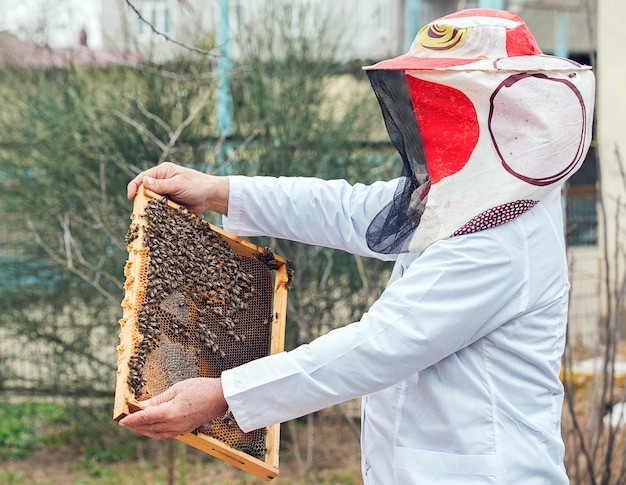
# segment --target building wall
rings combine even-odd
[[[408,42],[415,34],[416,25],[420,26],[435,18],[454,11],[459,3],[455,0],[350,0],[272,0],[287,5],[295,12],[310,10],[311,27],[315,26],[315,18],[330,19],[329,35],[336,36],[341,47],[338,51],[339,60],[361,59],[368,61],[375,61],[401,54],[406,50]],[[133,0],[133,4],[154,27],[177,41],[198,47],[209,47],[214,44],[217,30],[220,24],[220,0]],[[124,0],[102,0],[103,48],[135,51],[156,61],[161,61],[186,51],[153,32],[150,27],[140,21]],[[237,35],[242,25],[250,21],[257,21],[272,2],[253,0],[229,0],[230,28],[233,39],[231,54],[235,60],[240,54],[237,42]],[[416,14],[416,18],[408,19],[407,14],[410,10]]]
[[[239,54],[236,38],[242,24],[259,19],[269,5],[280,3],[297,10],[297,6],[310,10],[312,17],[317,13],[333,20],[335,33],[341,33],[342,48],[340,52],[345,59],[378,60],[404,53],[419,27],[432,20],[461,8],[474,8],[481,4],[481,0],[341,0],[228,0],[230,8],[230,29],[235,39],[231,53],[235,59]],[[586,54],[595,48],[595,16],[596,0],[589,0],[589,4],[576,0],[552,0],[544,2],[533,0],[503,0],[503,7],[519,13],[532,30],[542,50],[547,53],[553,53],[564,45],[573,55]],[[132,2],[156,28],[175,40],[200,47],[207,47],[214,43],[220,19],[220,0],[133,0]],[[103,48],[138,52],[155,60],[164,60],[185,51],[153,32],[148,25],[142,24],[124,0],[101,0]]]
[[[626,65],[623,45],[626,45],[626,3],[621,0],[604,0],[598,4],[598,40],[597,69],[597,102],[596,106],[597,120],[597,139],[601,170],[603,201],[606,214],[606,236],[609,277],[609,281],[621,281],[626,273],[624,263],[624,253],[626,222],[626,182],[619,163],[621,158],[622,166],[626,171],[626,83]],[[617,241],[619,241],[619,256],[615,258]]]
[[[207,47],[214,41],[214,30],[211,24],[212,16],[219,1],[213,0],[206,2],[199,0],[189,0],[182,2],[175,0],[136,0],[132,2],[147,22],[163,35],[156,34],[149,25],[139,19],[137,15],[124,0],[102,0],[102,17],[103,45],[105,49],[136,52],[152,60],[159,62],[176,56],[186,51],[167,39],[166,36],[180,43],[202,48]]]
[[[347,50],[353,51],[349,55],[365,58],[377,58],[399,53],[394,33],[398,20],[393,0],[349,0],[341,3],[330,0],[295,0],[290,2],[294,12],[307,8],[311,9],[311,28],[314,28],[313,15],[330,14],[337,23],[335,28],[346,48],[342,50],[348,58]],[[183,3],[176,0],[134,0],[134,4],[146,19],[160,31],[179,42],[202,48],[214,47],[220,23],[220,0],[187,0]],[[184,49],[151,31],[150,27],[140,21],[124,0],[102,0],[109,8],[103,8],[103,41],[106,48],[135,50],[157,62],[185,53]],[[229,21],[232,38],[231,55],[235,60],[239,57],[240,51],[237,41],[239,31],[247,22],[260,20],[263,9],[267,9],[267,3],[250,0],[229,0]],[[351,18],[349,26],[345,25],[345,18]]]

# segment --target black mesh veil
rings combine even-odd
[[[427,169],[422,139],[411,100],[404,71],[388,70],[367,70],[367,74],[380,105],[386,127],[392,143],[404,161],[402,175],[392,201],[383,208],[370,223],[366,235],[367,243],[370,249],[376,252],[389,254],[407,252],[410,240],[421,219],[426,203],[427,194],[430,187],[430,177]]]

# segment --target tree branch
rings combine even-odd
[[[208,102],[211,93],[207,90],[196,105],[191,110],[190,114],[183,122],[179,124],[175,131],[170,135],[170,139],[159,159],[159,163],[165,161],[169,156],[173,147],[185,128],[191,124],[198,115],[202,109]]]
[[[153,33],[164,38],[165,40],[185,49],[191,51],[204,55],[214,57],[218,56],[209,50],[202,49],[185,44],[170,37],[166,34],[156,29],[154,25],[146,19],[134,5],[129,0],[125,0],[127,5],[130,7],[140,20],[140,21],[144,23],[151,29]]]
[[[79,277],[90,285],[105,297],[114,302],[119,302],[119,298],[110,293],[101,285],[97,279],[92,278],[84,272],[74,267],[73,263],[73,259],[71,255],[71,247],[65,246],[65,252],[63,258],[52,248],[45,243],[39,234],[33,222],[28,220],[27,225],[33,234],[36,242],[50,257],[54,262],[66,268],[73,274]],[[107,273],[106,277],[122,290],[124,286],[113,276]],[[71,234],[63,233],[63,241],[71,240]]]
[[[167,147],[161,140],[143,125],[130,118],[124,114],[118,111],[113,111],[116,116],[132,126],[136,128],[139,132],[143,134],[154,144],[162,151],[166,151]]]

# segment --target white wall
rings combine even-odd
[[[331,27],[340,39],[342,47],[340,55],[343,59],[357,59],[380,60],[401,54],[405,49],[405,20],[404,11],[406,0],[271,0],[293,5],[304,5],[311,10],[311,18],[318,13],[331,19]],[[219,25],[220,0],[189,0],[182,2],[175,0],[133,0],[133,4],[160,30],[164,29],[161,17],[152,18],[152,12],[166,7],[169,13],[169,31],[165,33],[177,41],[199,45],[211,39]],[[131,49],[157,60],[163,60],[183,50],[150,31],[150,26],[144,25],[139,32],[140,22],[124,0],[102,0],[103,44],[106,48],[124,50]],[[241,23],[258,18],[270,2],[255,0],[230,0],[230,25],[232,34],[235,38]],[[236,59],[238,55],[237,46],[233,44],[232,55]],[[204,39],[196,37],[202,31]],[[425,19],[422,23],[432,19]]]
[[[626,168],[626,56],[623,49],[626,44],[626,3],[622,0],[604,0],[598,3],[597,98],[597,135],[598,151],[601,163],[603,198],[607,215],[607,237],[610,280],[616,275],[624,275],[626,269],[623,264],[626,241],[626,192],[623,178],[618,165],[616,151],[620,154],[625,170]],[[617,261],[614,259],[616,237],[620,238],[621,254]],[[619,214],[620,234],[616,232],[618,212],[618,198],[621,202],[621,210]]]

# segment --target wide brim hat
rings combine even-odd
[[[483,70],[524,69],[529,71],[546,70],[570,70],[578,64],[570,60],[543,54],[530,30],[516,13],[492,9],[477,8],[463,10],[437,19],[426,25],[419,31],[407,53],[363,68],[367,70]]]

